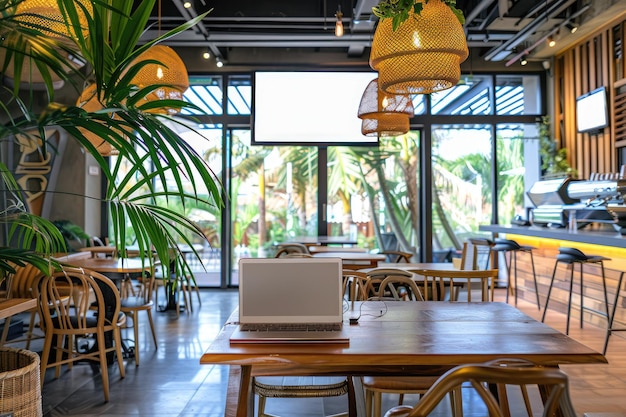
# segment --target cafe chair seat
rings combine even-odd
[[[442,375],[420,399],[414,407],[404,406],[395,407],[386,412],[385,417],[424,417],[429,416],[446,395],[454,394],[463,384],[470,384],[487,408],[487,415],[494,417],[502,417],[511,415],[510,405],[508,399],[510,395],[506,388],[513,386],[524,388],[530,385],[538,385],[548,392],[541,415],[538,411],[530,409],[530,404],[526,403],[526,410],[529,416],[540,415],[544,417],[553,416],[558,409],[563,417],[576,417],[569,394],[568,378],[566,374],[557,368],[537,366],[523,360],[505,360],[503,361],[494,361],[482,364],[469,364],[456,367]],[[456,413],[462,413],[462,399],[458,397]],[[490,386],[496,386],[498,400],[490,390]]]
[[[311,376],[256,376],[253,381],[253,389],[255,394],[259,396],[258,407],[258,417],[273,417],[272,415],[265,412],[267,398],[312,398],[335,397],[348,395],[349,401],[348,412],[333,415],[333,417],[346,416],[351,416],[356,415],[354,394],[354,390],[351,378],[342,376],[341,377]]]
[[[154,292],[155,282],[154,274],[149,274],[149,276],[142,277],[142,284],[138,294],[121,299],[121,311],[131,319],[134,335],[134,341],[135,345],[133,351],[136,366],[139,366],[140,355],[139,340],[139,313],[143,310],[146,314],[152,335],[155,348],[156,350],[158,346],[156,334],[152,313],[153,305],[152,296]]]
[[[381,376],[366,376],[362,378],[362,384],[365,391],[365,395],[366,417],[380,417],[382,412],[382,394],[399,394],[398,400],[398,404],[401,405],[405,394],[417,394],[422,395],[435,383],[438,378],[437,376],[405,376],[401,377]],[[451,406],[454,407],[454,396],[450,395]]]

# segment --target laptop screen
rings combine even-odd
[[[342,285],[342,263],[340,258],[241,258],[239,264],[239,308],[240,322],[244,324],[251,323],[341,323],[343,310]]]

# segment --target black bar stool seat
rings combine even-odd
[[[491,251],[498,253],[503,252],[507,271],[508,281],[508,287],[506,295],[506,301],[508,304],[509,294],[514,287],[514,293],[515,305],[517,305],[518,293],[517,270],[517,253],[520,252],[529,254],[531,263],[535,291],[538,310],[541,308],[534,262],[533,253],[534,246],[520,245],[516,241],[508,239],[499,239],[495,239],[494,245],[491,247]],[[513,266],[514,286],[511,285],[511,266]],[[507,252],[509,254],[509,258],[507,261]]]
[[[566,334],[569,334],[569,326],[573,291],[574,271],[574,265],[579,263],[580,267],[580,327],[583,328],[583,312],[586,310],[596,314],[607,318],[607,329],[610,328],[609,307],[604,266],[603,261],[611,259],[606,257],[597,255],[587,255],[578,249],[569,247],[561,247],[557,256],[546,300],[546,303],[542,317],[542,322],[544,322],[548,307],[557,269],[559,263],[563,263],[571,266],[566,329]],[[584,264],[600,264],[604,299],[604,311],[595,310],[584,306],[584,291],[583,268]]]

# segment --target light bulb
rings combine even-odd
[[[337,19],[335,29],[335,36],[339,37],[343,36],[344,32],[343,24],[342,20],[343,14],[341,11],[340,5],[335,15]]]
[[[210,54],[209,52],[204,52],[203,54],[203,58],[205,59],[209,59],[211,55]]]

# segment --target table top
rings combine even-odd
[[[340,252],[347,253],[367,253],[367,250],[365,248],[355,247],[348,247],[326,246],[313,245],[308,247],[310,254],[321,253],[325,253],[329,252],[334,253]]]
[[[457,270],[453,263],[445,262],[431,263],[426,262],[422,263],[379,263],[378,268],[395,268],[403,270],[429,270],[448,271],[452,271]],[[377,268],[367,268],[359,270],[363,272],[368,272],[372,270]]]
[[[356,239],[352,239],[348,236],[302,236],[298,237],[294,237],[289,239],[284,243],[301,243],[305,245],[314,245],[318,244],[323,245],[333,244],[344,245],[353,245],[357,244]]]
[[[545,366],[572,363],[607,363],[603,355],[548,326],[531,318],[508,304],[495,302],[475,303],[366,301],[356,303],[355,310],[361,314],[357,325],[347,325],[347,314],[344,327],[350,338],[350,344],[260,344],[254,345],[230,344],[229,337],[236,326],[230,323],[226,325],[201,358],[201,364],[214,364],[279,366],[285,369],[331,370],[348,374],[371,374],[377,370],[392,369],[405,374],[414,366],[418,368],[426,366],[453,366],[466,363],[486,361],[501,358],[523,358]]]
[[[25,312],[37,307],[38,300],[34,298],[11,298],[7,299],[0,299],[0,319],[4,319],[12,316],[19,313]]]
[[[139,273],[146,270],[149,270],[150,266],[148,260],[143,260],[139,258],[89,258],[85,259],[72,259],[66,262],[73,266],[86,269],[105,274],[108,273]]]
[[[316,257],[321,257],[330,258],[334,257],[349,261],[384,261],[386,258],[386,256],[381,254],[375,254],[364,252],[322,252],[318,253],[315,253],[311,256]]]

